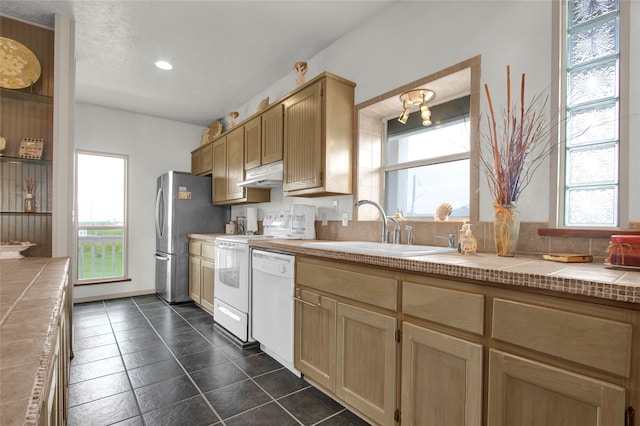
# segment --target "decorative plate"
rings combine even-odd
[[[0,87],[12,89],[19,89],[31,86],[40,78],[41,68],[39,61],[33,52],[17,41],[4,37],[0,37]]]

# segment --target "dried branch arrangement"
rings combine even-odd
[[[550,127],[543,113],[547,105],[547,97],[543,100],[540,95],[534,96],[525,108],[525,73],[521,78],[520,103],[511,105],[511,90],[510,67],[507,66],[507,107],[503,113],[503,119],[501,124],[497,124],[495,112],[487,83],[485,89],[490,114],[487,118],[489,131],[483,138],[489,146],[481,151],[481,160],[495,204],[500,205],[515,204],[522,192],[530,182],[534,173],[553,149],[549,141]]]
[[[25,186],[28,194],[33,194],[37,185],[37,180],[34,178],[29,177],[25,177],[24,180]]]

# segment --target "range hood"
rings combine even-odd
[[[272,187],[281,187],[283,179],[283,161],[276,162],[254,168],[246,171],[245,174],[245,180],[237,184],[238,186],[247,187],[259,187],[263,188]]]

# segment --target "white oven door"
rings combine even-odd
[[[248,244],[221,240],[216,240],[215,261],[215,275],[214,292],[215,298],[245,314],[249,312],[249,248]]]

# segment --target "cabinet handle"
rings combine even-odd
[[[322,307],[321,306],[321,302],[315,303],[316,304],[307,301],[301,298],[297,297],[293,297],[293,300],[298,301],[305,304],[318,308]]]
[[[633,407],[629,406],[626,411],[625,416],[625,426],[634,426],[635,423],[634,419],[635,411]]]

